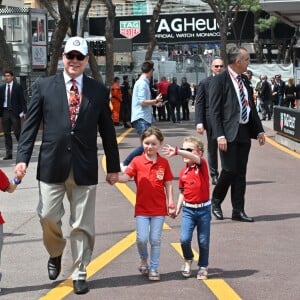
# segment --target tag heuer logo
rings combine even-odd
[[[135,36],[139,35],[141,31],[140,22],[139,20],[133,20],[129,21],[120,21],[120,34],[130,39],[135,37]]]

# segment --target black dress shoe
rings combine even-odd
[[[233,211],[232,216],[232,220],[244,222],[254,222],[254,219],[252,217],[248,217],[245,212],[241,211],[236,211],[238,212]]]
[[[89,292],[89,288],[87,283],[86,280],[73,280],[73,289],[75,294],[85,294]]]
[[[61,256],[51,258],[51,257],[49,258],[48,263],[48,271],[49,279],[51,280],[55,280],[57,278],[60,273],[61,269],[61,257],[63,256],[59,255]]]
[[[11,160],[12,159],[12,155],[7,155],[2,159],[5,160]]]
[[[219,220],[223,220],[223,215],[222,210],[220,206],[221,205],[216,204],[213,204],[212,207],[212,212],[215,217]]]
[[[212,185],[216,185],[218,181],[218,176],[216,175],[214,175],[211,177],[212,181]]]

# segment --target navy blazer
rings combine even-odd
[[[12,86],[11,93],[11,103],[13,114],[17,117],[19,117],[19,114],[23,112],[25,115],[27,112],[27,104],[24,96],[24,92],[22,86],[15,81],[14,81]],[[5,101],[6,83],[0,86],[0,117],[2,117],[3,113],[3,106]]]
[[[107,173],[120,172],[120,163],[116,135],[109,107],[109,90],[102,84],[93,79],[83,75],[82,100],[77,120],[73,129],[69,117],[69,110],[68,99],[63,74],[61,73],[56,75],[42,79],[36,84],[29,106],[26,120],[20,137],[16,161],[21,162],[29,163],[37,133],[42,122],[42,141],[39,153],[37,172],[37,179],[49,183],[60,183],[66,180],[72,167],[75,181],[79,185],[93,185],[98,183],[98,159],[97,136],[99,130],[106,158]]]
[[[209,109],[212,128],[214,138],[225,136],[228,142],[232,142],[236,137],[239,129],[240,111],[240,106],[238,97],[228,70],[225,70],[212,78],[209,89]],[[258,134],[264,132],[263,127],[257,112],[253,98],[253,89],[251,88],[249,79],[244,75],[242,75],[242,79],[245,86],[247,88],[250,108],[249,124],[250,128],[251,138],[257,139]]]

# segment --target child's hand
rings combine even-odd
[[[176,212],[175,213],[177,217],[179,215],[181,210],[181,206],[180,206],[176,208]]]
[[[175,219],[176,217],[176,208],[175,207],[173,208],[168,208],[168,214],[171,218]]]
[[[176,151],[176,147],[172,147],[172,146],[167,144],[167,145],[162,148],[162,152],[165,156],[169,157],[173,156],[177,154]]]

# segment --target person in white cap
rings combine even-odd
[[[112,185],[116,182],[120,168],[119,155],[115,131],[109,108],[109,91],[104,85],[89,77],[83,73],[89,59],[88,54],[88,45],[82,37],[72,37],[67,40],[62,56],[64,67],[63,72],[40,80],[36,85],[29,105],[27,117],[19,142],[15,169],[25,172],[30,160],[35,141],[41,122],[43,127],[42,143],[40,147],[37,171],[37,179],[39,183],[39,203],[37,209],[43,232],[43,241],[50,257],[48,261],[48,274],[50,280],[55,280],[61,272],[61,259],[66,242],[61,229],[62,224],[61,219],[64,213],[63,197],[67,196],[70,206],[70,222],[71,230],[70,239],[73,262],[73,270],[72,274],[74,293],[79,294],[85,294],[90,290],[86,281],[86,268],[91,259],[95,238],[94,219],[95,209],[96,187],[98,181],[97,130],[100,134],[106,158],[107,172],[106,181]]]

